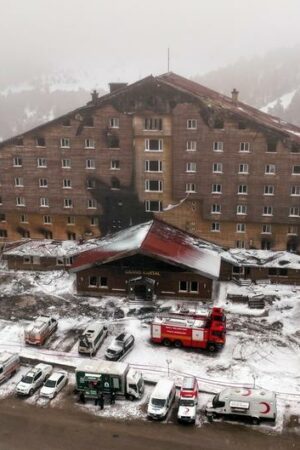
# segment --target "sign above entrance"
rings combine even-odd
[[[134,275],[141,275],[160,276],[160,272],[158,271],[152,271],[134,270],[128,270],[124,272],[125,274]]]

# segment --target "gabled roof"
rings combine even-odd
[[[206,248],[202,248],[198,245],[200,240],[187,233],[162,221],[154,220],[149,222],[134,226],[114,234],[107,236],[100,240],[97,248],[83,252],[76,256],[75,260],[70,270],[76,272],[98,265],[101,265],[111,261],[119,260],[136,254],[140,254],[158,259],[172,265],[215,279],[219,276],[221,257],[217,252]]]
[[[214,109],[215,108],[226,111],[239,117],[243,120],[251,121],[272,131],[279,133],[285,137],[295,142],[300,143],[300,128],[292,124],[286,122],[277,117],[265,113],[255,108],[240,102],[233,102],[231,98],[215,91],[195,82],[171,72],[157,76],[148,76],[143,79],[102,96],[98,98],[96,103],[89,102],[85,105],[28,131],[8,139],[0,143],[0,148],[9,143],[12,143],[16,137],[20,137],[33,132],[37,132],[50,124],[54,124],[67,117],[76,115],[77,113],[88,114],[94,110],[108,103],[117,97],[125,93],[134,92],[135,89],[144,85],[150,82],[171,87],[187,94],[205,103],[207,107]]]

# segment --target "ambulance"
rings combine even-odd
[[[178,410],[177,417],[178,422],[185,423],[190,423],[194,424],[196,420],[197,409],[198,403],[198,384],[197,380],[194,376],[184,377],[180,392],[179,401],[179,406]]]

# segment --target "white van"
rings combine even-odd
[[[95,322],[90,324],[89,324],[82,334],[79,339],[78,352],[84,354],[89,354],[90,356],[95,355],[98,349],[107,335],[107,327],[100,323]]]
[[[218,394],[207,404],[205,412],[208,418],[211,420],[216,417],[241,418],[243,417],[250,418],[254,424],[259,424],[261,420],[267,420],[275,422],[277,413],[276,406],[276,396],[274,392],[261,389],[247,388],[226,388]]]
[[[166,417],[175,399],[176,393],[176,387],[174,381],[167,379],[160,379],[156,385],[151,395],[148,406],[147,412],[147,416],[149,419],[164,420]]]
[[[20,367],[20,362],[19,355],[17,354],[10,353],[5,351],[0,353],[0,383],[8,379],[15,374]]]

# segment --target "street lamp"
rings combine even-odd
[[[253,389],[255,389],[256,381],[256,375],[254,374],[252,374],[253,382]]]
[[[172,360],[170,359],[166,359],[167,366],[168,370],[167,368],[168,372],[168,378],[169,376],[169,367],[172,362]]]

